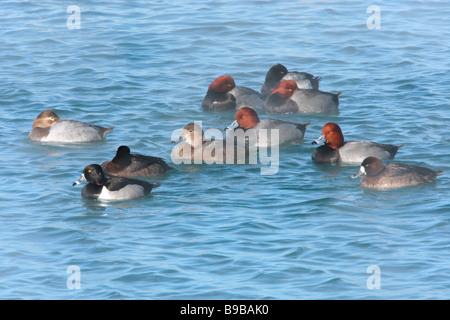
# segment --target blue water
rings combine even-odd
[[[2,1],[0,11],[0,136],[3,145],[0,160],[0,299],[450,299],[450,171],[449,158],[450,84],[449,1],[355,2],[324,1],[97,1]],[[339,115],[281,115],[276,118],[310,123],[303,143],[281,149],[278,174],[261,176],[261,164],[181,166],[158,181],[162,184],[148,197],[127,202],[101,203],[81,199],[81,187],[72,187],[85,165],[112,159],[118,146],[126,143],[133,152],[162,157],[171,163],[171,133],[191,121],[202,121],[204,128],[222,128],[233,121],[234,112],[204,113],[200,105],[209,83],[220,74],[232,74],[237,84],[259,90],[269,67],[278,61],[292,70],[305,71],[321,77],[321,90],[342,93]],[[319,166],[311,162],[312,144],[326,122],[339,122],[346,138],[406,145],[397,154],[396,161],[445,170],[434,184],[386,192],[374,192],[361,189],[358,181],[349,178],[359,168],[351,166]],[[27,136],[36,115],[46,108],[53,108],[61,118],[117,127],[103,143],[68,146],[43,145],[30,142]],[[380,29],[367,28],[368,6],[380,6]],[[67,8],[76,3],[81,11],[80,29],[73,28]],[[377,266],[380,272],[366,272],[370,266]],[[70,273],[74,265],[80,272]],[[259,110],[260,118],[269,117]]]

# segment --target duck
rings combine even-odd
[[[299,89],[297,83],[292,80],[284,80],[277,85],[271,92],[269,96],[265,100],[263,104],[263,109],[270,113],[275,114],[300,113],[312,113],[329,114],[338,112],[339,108],[339,99],[341,92],[335,94],[315,89]]]
[[[444,171],[442,170],[434,170],[424,167],[393,162],[385,165],[383,163],[379,158],[370,156],[364,159],[361,164],[359,172],[352,176],[352,178],[363,176],[360,181],[361,187],[372,189],[387,190],[420,185],[435,181],[438,176]]]
[[[197,122],[192,122],[185,125],[179,138],[172,141],[173,143],[180,142],[172,149],[172,162],[176,164],[200,164],[204,163],[209,164],[243,164],[249,155],[249,150],[247,142],[244,139],[242,142],[229,140],[230,145],[227,144],[227,140],[223,138],[222,131],[215,129],[208,129],[210,130],[215,130],[212,132],[216,137],[216,139],[207,140],[205,138],[205,134],[201,125]],[[221,139],[217,139],[220,134]]]
[[[109,161],[104,161],[101,166],[105,174],[131,178],[134,177],[158,177],[162,175],[173,168],[168,165],[162,158],[137,154],[131,154],[131,149],[127,146],[123,145],[118,147],[114,158]]]
[[[319,138],[312,142],[312,144],[318,144],[325,143],[313,151],[312,158],[313,162],[320,163],[330,163],[359,164],[366,158],[370,156],[374,156],[384,160],[389,160],[393,159],[398,151],[403,145],[384,144],[367,141],[344,141],[344,137],[341,129],[339,125],[330,121],[323,126],[321,134]]]
[[[33,122],[32,129],[29,134],[29,138],[33,141],[63,143],[80,143],[98,141],[103,140],[107,133],[111,132],[114,128],[114,126],[108,127],[104,127],[74,120],[61,120],[54,110],[48,109],[41,112]]]
[[[289,72],[287,68],[283,65],[279,63],[275,63],[269,70],[266,75],[265,80],[261,88],[261,94],[263,99],[267,98],[275,87],[283,80],[294,80],[297,84],[298,88],[305,89],[319,89],[319,82],[321,78],[306,72],[293,71]]]
[[[209,86],[206,94],[202,102],[202,108],[206,111],[216,111],[233,110],[241,108],[243,106],[254,108],[261,107],[263,103],[260,93],[250,88],[244,87],[237,87],[233,78],[228,75],[223,75],[216,78]]]
[[[306,129],[310,122],[304,123],[298,123],[276,119],[266,119],[260,120],[256,111],[250,108],[244,107],[236,111],[235,120],[226,128],[229,130],[234,130],[240,128],[247,132],[253,129],[256,133],[256,140],[254,144],[265,147],[270,146],[292,144],[301,141],[304,137]],[[266,143],[262,139],[262,129],[269,130],[273,129],[278,130],[278,139],[272,139],[272,133],[267,136]]]
[[[88,182],[88,184],[84,186],[81,192],[82,197],[87,199],[107,201],[122,201],[135,199],[149,194],[155,188],[159,187],[160,183],[150,183],[146,181],[105,174],[100,164],[90,164],[83,169],[81,177],[73,183],[73,186],[80,184],[84,182]]]

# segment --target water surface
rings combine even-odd
[[[381,15],[380,29],[367,28],[369,2],[309,1],[134,1],[123,2],[99,1],[78,1],[81,12],[80,30],[67,27],[69,1],[3,2],[0,17],[0,135],[3,145],[0,166],[2,185],[0,192],[0,299],[450,299],[449,137],[450,37],[448,1],[427,1],[377,2]],[[204,113],[200,105],[209,83],[218,75],[231,74],[238,85],[260,90],[267,70],[278,61],[292,70],[305,71],[321,77],[321,90],[342,93],[339,115],[281,115],[276,118],[310,123],[303,143],[281,149],[278,174],[262,177],[259,165],[223,165],[181,166],[160,180],[161,186],[148,197],[131,201],[105,204],[80,199],[80,188],[71,186],[86,165],[112,159],[118,146],[125,144],[134,152],[162,157],[170,162],[172,132],[193,121],[202,121],[204,128],[222,128],[234,120],[234,112]],[[319,166],[311,162],[312,144],[326,122],[339,122],[346,138],[404,145],[395,160],[445,171],[438,181],[427,185],[387,192],[361,190],[357,180],[349,179],[359,168],[351,166]],[[45,108],[53,108],[61,118],[117,126],[103,143],[67,146],[42,145],[30,142],[27,136],[34,118]],[[67,267],[75,265],[81,270],[80,289],[69,289]],[[367,267],[379,266],[381,288],[369,290]],[[270,117],[259,109],[260,118]]]

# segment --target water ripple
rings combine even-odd
[[[68,30],[66,23],[69,13],[52,2],[6,2],[2,9],[0,55],[0,136],[4,145],[0,166],[4,184],[0,191],[1,297],[9,299],[437,299],[448,299],[449,223],[448,170],[449,71],[447,5],[446,1],[381,3],[381,29],[368,30],[365,2],[352,7],[343,2],[292,1],[286,11],[284,2],[256,1],[238,2],[220,1],[197,4],[176,1],[113,3],[103,0],[81,5],[81,29]],[[175,166],[177,170],[158,180],[162,184],[151,196],[128,202],[101,203],[81,199],[81,188],[71,186],[86,164],[112,159],[118,146],[127,144],[137,153],[160,156],[170,162],[172,132],[197,119],[207,128],[222,128],[233,121],[235,112],[203,113],[200,105],[210,82],[220,74],[232,74],[237,84],[259,90],[270,66],[277,62],[285,64],[290,70],[305,71],[321,76],[321,90],[342,93],[338,115],[279,115],[280,119],[299,122],[311,121],[304,143],[281,149],[279,170],[275,176],[260,176],[260,165]],[[361,190],[357,180],[349,179],[356,169],[351,166],[319,166],[311,162],[312,141],[319,136],[324,122],[339,122],[347,140],[368,140],[405,145],[396,156],[397,161],[445,170],[436,183],[389,192]],[[117,126],[104,142],[84,145],[59,145],[31,143],[27,136],[34,118],[45,108],[54,108],[62,118]],[[379,265],[382,276],[382,290],[369,290],[366,284],[369,265]],[[82,273],[81,291],[67,289],[67,266],[78,265]],[[259,110],[260,118],[272,117]]]

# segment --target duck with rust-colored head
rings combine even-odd
[[[340,92],[335,94],[314,89],[299,89],[297,83],[292,80],[286,80],[279,83],[272,91],[270,95],[264,100],[263,107],[267,112],[275,114],[300,113],[314,113],[329,114],[338,112]]]
[[[252,108],[262,107],[263,101],[260,93],[250,88],[236,86],[233,78],[228,75],[224,75],[217,78],[211,83],[205,96],[202,102],[202,108],[206,111],[219,111],[239,109],[244,106]]]
[[[340,127],[338,124],[330,122],[324,125],[320,136],[317,140],[313,141],[313,144],[325,143],[315,150],[312,155],[312,160],[317,163],[335,163],[360,164],[366,157],[373,156],[385,160],[393,159],[398,151],[403,145],[398,145],[384,144],[366,141],[344,141],[344,137]]]
[[[268,146],[292,144],[300,142],[304,137],[306,129],[310,122],[304,124],[274,119],[266,119],[260,120],[255,110],[249,108],[243,107],[236,112],[235,119],[233,123],[227,129],[235,129],[240,128],[247,131],[250,130],[254,130],[256,134],[257,144],[259,146]],[[266,130],[267,137],[266,142],[263,141],[261,136],[262,132],[259,131],[263,129]],[[278,140],[271,136],[276,132]]]

